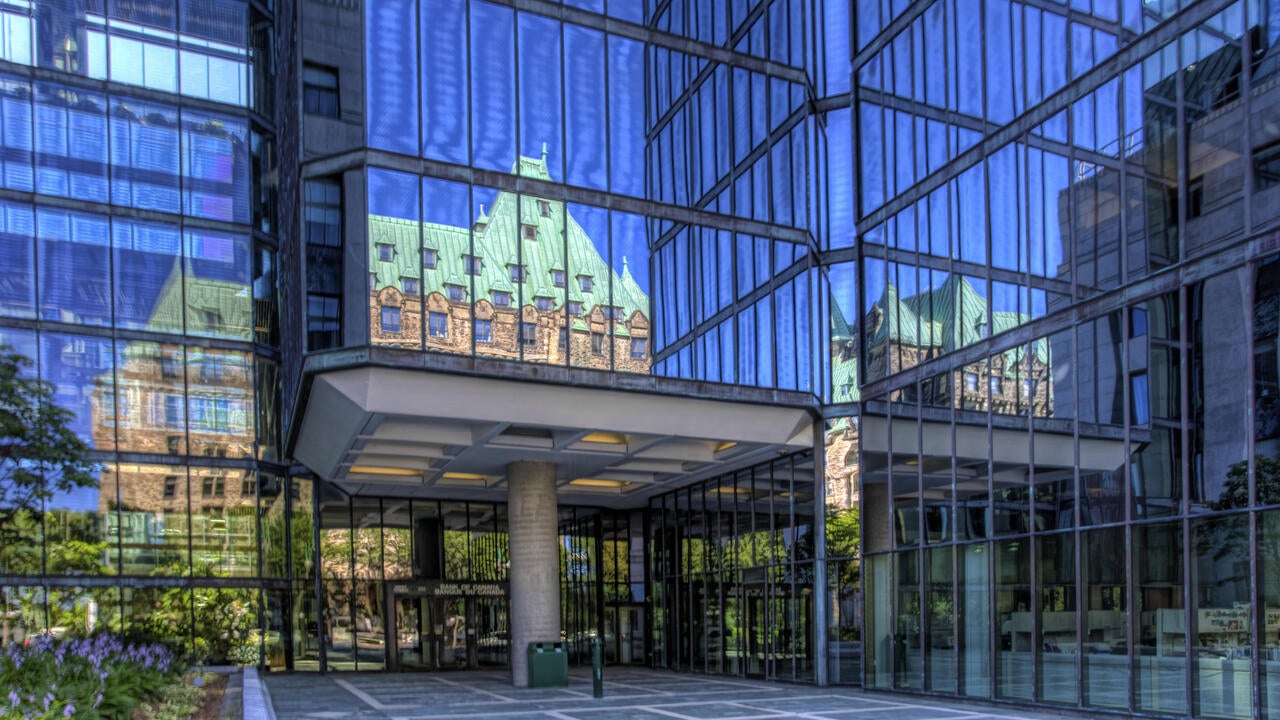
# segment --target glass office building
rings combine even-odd
[[[0,6],[0,341],[32,359],[98,463],[97,484],[0,509],[0,641],[105,628],[170,636],[201,658],[300,671],[511,668],[518,679],[530,617],[521,605],[531,536],[556,560],[553,619],[573,661],[600,637],[609,663],[1166,716],[1280,717],[1280,399],[1280,8],[1273,0],[1177,2],[1013,0],[306,0],[285,4],[252,0],[37,1]]]

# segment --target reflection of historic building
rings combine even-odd
[[[246,352],[142,341],[124,343],[117,354],[114,394],[111,375],[99,380],[91,407],[94,445],[156,455],[228,458],[254,458],[254,394],[252,357]],[[257,490],[254,473],[242,469],[171,466],[119,463],[108,468],[99,497],[99,510],[111,519],[118,507],[124,574],[146,574],[171,563],[184,562],[187,538],[191,538],[197,574],[256,574],[253,546]],[[251,302],[240,285],[190,276],[182,283],[180,268],[176,267],[151,316],[156,327],[182,327],[184,320],[189,333],[202,334],[219,331],[225,323],[247,317]]]
[[[869,377],[884,377],[1026,323],[1030,318],[1024,313],[993,310],[966,278],[954,274],[935,289],[900,298],[896,287],[890,283],[863,319]],[[976,363],[950,375],[931,378],[916,391],[904,390],[904,400],[917,391],[923,404],[979,411],[990,409],[1001,414],[1026,414],[1029,409],[1035,417],[1047,416],[1054,404],[1048,344],[1039,340],[1026,348],[1020,347],[992,356],[990,364]],[[855,402],[859,399],[856,340],[833,302],[832,383],[834,402]]]
[[[482,207],[472,229],[371,215],[369,232],[371,340],[376,344],[420,348],[424,334],[427,350],[469,354],[474,340],[476,354],[579,367],[610,368],[625,372],[648,373],[650,364],[648,298],[631,274],[624,257],[622,274],[615,274],[592,240],[561,203],[502,191],[488,210]],[[523,176],[551,180],[544,156],[541,160],[521,157],[517,168]]]

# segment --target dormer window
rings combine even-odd
[[[554,287],[559,288],[565,287],[566,279],[565,271],[554,269],[550,271],[551,280]]]
[[[511,293],[504,291],[493,291],[491,295],[494,306],[505,308],[511,306]]]
[[[522,239],[526,241],[536,241],[537,238],[536,233],[536,227],[528,224],[523,224],[521,227]]]
[[[554,309],[555,302],[553,298],[541,296],[534,298],[534,304],[536,309],[540,311],[550,311]]]
[[[464,265],[464,271],[469,275],[480,275],[483,268],[483,260],[479,257],[471,255],[463,255]]]
[[[453,302],[461,302],[465,300],[465,289],[462,285],[451,284],[446,286],[447,295],[449,300]]]
[[[384,262],[392,262],[394,255],[394,249],[392,245],[388,244],[378,244],[377,246],[378,260]]]
[[[428,248],[423,250],[423,266],[427,269],[434,269],[437,267],[438,259],[438,254],[437,250]]]
[[[581,292],[592,292],[593,283],[592,276],[586,275],[580,275],[578,278]]]
[[[401,283],[404,295],[409,296],[418,296],[420,293],[420,282],[417,278],[401,277]]]
[[[567,309],[570,316],[578,316],[582,315],[583,309],[583,303],[576,301],[570,301],[567,305]]]
[[[549,202],[544,200],[538,200],[537,202],[540,216],[542,217],[551,218],[551,210]]]
[[[510,264],[508,266],[511,281],[518,284],[524,282],[526,275],[526,266]]]

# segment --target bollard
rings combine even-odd
[[[603,698],[602,655],[602,643],[599,637],[595,637],[590,640],[590,644],[592,661],[593,695],[594,698]]]

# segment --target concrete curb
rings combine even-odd
[[[260,678],[257,667],[246,667],[244,671],[243,690],[243,720],[277,720],[272,706],[267,688]]]

